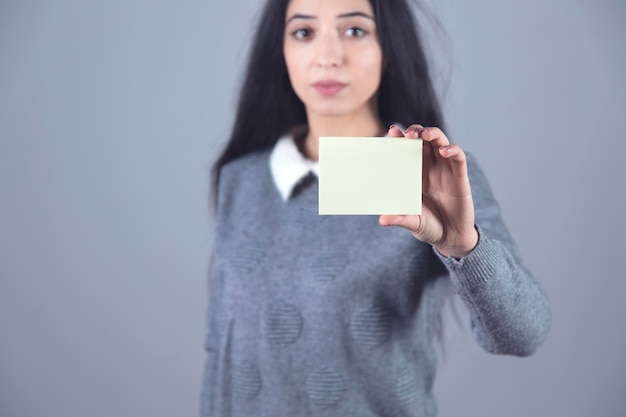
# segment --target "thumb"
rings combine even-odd
[[[401,226],[405,227],[404,225],[407,216],[401,215],[381,215],[379,218],[379,224],[383,226]]]
[[[420,236],[424,231],[420,232],[423,226],[422,221],[421,215],[381,215],[379,218],[379,224],[386,227],[389,226],[398,226],[404,228],[413,234],[414,236],[420,240],[424,240]]]

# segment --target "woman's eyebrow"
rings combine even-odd
[[[313,19],[317,19],[317,17],[312,15],[296,14],[286,20],[285,24],[287,24],[291,21],[297,19],[306,19],[308,20]]]
[[[375,19],[374,17],[363,12],[350,12],[352,13],[347,13],[338,15],[337,17],[340,18],[361,17],[362,17],[375,21]]]
[[[348,13],[337,15],[337,18],[344,18],[359,17],[363,17],[375,21],[374,17],[363,12],[351,12]],[[304,19],[308,20],[317,19],[317,16],[311,15],[299,14],[295,14],[287,19],[285,23],[286,24],[293,20],[298,19]]]

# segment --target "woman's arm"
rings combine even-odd
[[[500,215],[500,210],[487,181],[481,169],[472,157],[468,155],[467,162],[475,209],[475,220],[479,234],[479,242],[472,252],[459,260],[437,254],[448,269],[457,292],[468,307],[472,321],[472,330],[479,344],[486,350],[493,353],[527,356],[533,353],[546,339],[550,325],[551,315],[547,297],[538,283],[522,263],[519,252]]]
[[[545,339],[548,333],[551,316],[547,298],[537,282],[522,264],[520,256],[515,244],[502,220],[499,209],[486,179],[475,160],[456,145],[451,145],[443,133],[437,128],[424,128],[415,124],[404,133],[392,126],[389,136],[419,137],[424,140],[423,210],[421,216],[380,216],[381,225],[395,225],[407,228],[416,238],[431,244],[450,273],[451,278],[457,292],[467,305],[471,315],[473,332],[480,345],[489,352],[525,356],[532,354]]]

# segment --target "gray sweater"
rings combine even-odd
[[[251,154],[228,164],[221,170],[208,310],[207,358],[201,404],[201,416],[360,416],[436,416],[437,406],[432,392],[437,360],[434,342],[438,333],[443,302],[455,291],[469,308],[473,334],[480,345],[489,352],[522,356],[532,354],[543,341],[549,329],[550,313],[547,299],[537,282],[521,264],[520,256],[500,216],[499,210],[484,176],[472,156],[467,157],[480,239],[472,253],[460,260],[441,257],[431,246],[418,241],[404,229],[380,227],[377,216],[318,216],[318,181],[313,175],[303,182],[289,201],[282,201],[269,173],[268,152]]]

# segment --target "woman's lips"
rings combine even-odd
[[[331,96],[335,95],[340,92],[344,88],[345,88],[347,84],[332,80],[324,80],[316,82],[312,85],[319,93],[325,96]]]

